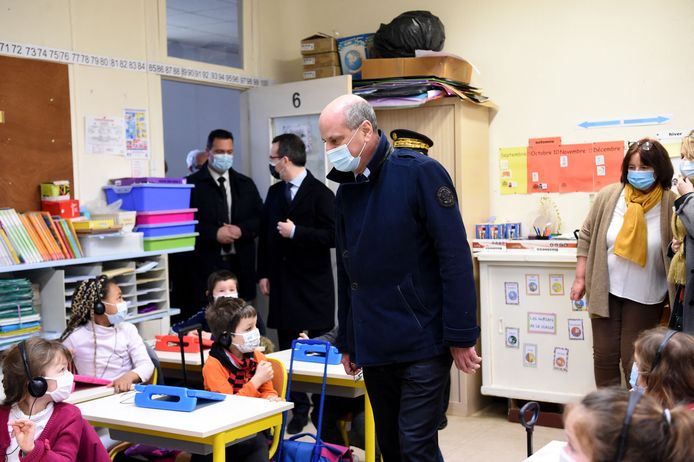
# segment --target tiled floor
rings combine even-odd
[[[508,422],[506,418],[506,401],[500,400],[471,417],[448,416],[448,427],[439,433],[439,443],[446,462],[518,462],[526,458],[526,431],[520,424]],[[563,429],[559,429],[536,426],[533,435],[533,443],[535,452],[552,440],[565,440]],[[365,461],[364,452],[356,448],[354,452],[360,462]],[[304,431],[315,432],[314,428],[309,424]]]

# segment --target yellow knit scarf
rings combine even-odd
[[[671,223],[673,234],[673,238],[681,242],[680,248],[674,255],[671,261],[667,279],[671,283],[683,286],[686,282],[686,261],[684,253],[684,241],[687,231],[684,225],[677,214],[673,214]]]
[[[647,251],[647,227],[645,217],[645,213],[661,201],[663,189],[658,185],[649,192],[645,193],[627,184],[624,189],[624,196],[627,208],[624,217],[623,223],[615,241],[614,254],[629,260],[643,267],[646,265]]]

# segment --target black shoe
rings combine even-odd
[[[308,423],[308,416],[294,415],[291,420],[288,424],[286,430],[288,434],[296,434],[301,432]]]
[[[439,431],[444,429],[447,427],[448,421],[446,416],[444,416],[439,425],[438,428]]]

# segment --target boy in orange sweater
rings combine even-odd
[[[208,358],[202,370],[205,389],[214,392],[269,399],[275,401],[281,400],[272,385],[273,371],[272,366],[262,353],[256,350],[260,343],[260,335],[256,326],[257,316],[255,308],[240,299],[222,297],[206,309],[205,318],[215,339]],[[258,433],[255,437],[227,447],[226,454],[227,460],[254,462],[268,461],[269,451],[268,441],[262,433]],[[191,461],[208,460],[195,455]]]

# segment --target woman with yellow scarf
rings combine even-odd
[[[675,202],[675,213],[672,224],[673,232],[673,247],[674,254],[667,280],[677,286],[669,328],[694,334],[694,302],[694,273],[690,272],[694,269],[694,201],[692,180],[694,176],[694,130],[689,135],[683,138],[681,146],[681,160],[679,168],[682,177],[673,181],[681,195]]]
[[[657,140],[645,138],[630,145],[622,163],[620,183],[609,185],[599,192],[580,231],[578,241],[576,275],[570,294],[572,300],[580,300],[585,294],[593,333],[594,365],[595,380],[598,387],[620,385],[622,376],[628,382],[633,360],[633,344],[640,332],[656,326],[668,301],[668,284],[666,278],[670,262],[668,251],[672,237],[671,220],[675,195],[670,191],[674,171],[666,150]],[[620,377],[620,362],[623,375]]]

